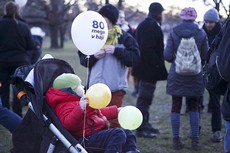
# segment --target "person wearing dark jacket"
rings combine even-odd
[[[4,7],[4,11],[5,15],[3,17],[0,21],[0,76],[0,82],[2,83],[2,87],[0,89],[0,95],[2,99],[3,105],[5,107],[10,108],[9,96],[10,86],[10,77],[14,72],[16,68],[20,66],[29,64],[30,62],[30,53],[27,51],[35,49],[35,46],[33,42],[29,27],[28,26],[23,19],[20,18],[19,13],[19,6],[14,2],[10,1],[6,3]],[[16,103],[16,99],[14,99],[13,106],[13,111],[20,115],[22,115],[20,110],[18,110],[20,104]]]
[[[149,121],[149,109],[153,99],[157,81],[162,80],[167,80],[167,71],[165,67],[164,59],[163,54],[164,48],[163,37],[163,33],[161,29],[162,13],[164,9],[160,3],[152,3],[149,7],[149,13],[147,18],[139,24],[137,28],[135,33],[135,37],[139,45],[140,51],[141,60],[133,66],[132,71],[132,75],[138,78],[139,82],[139,91],[136,106],[142,113],[143,117],[143,121],[140,127],[136,131],[136,136],[148,138],[152,138],[156,137],[156,133],[159,133],[159,129],[152,127]]]
[[[209,101],[208,108],[208,112],[212,113],[211,121],[211,125],[213,134],[213,141],[215,142],[219,142],[223,140],[221,133],[221,126],[222,124],[221,119],[220,100],[220,94],[215,92],[215,90],[208,90],[209,94]],[[208,43],[210,47],[212,43],[216,36],[220,31],[221,29],[221,25],[219,21],[219,15],[218,11],[214,8],[213,8],[209,10],[204,14],[204,24],[202,28],[203,28],[206,33],[208,38]]]
[[[194,22],[197,16],[196,10],[193,7],[183,8],[180,14],[180,18],[183,20],[171,31],[167,41],[167,44],[165,48],[164,53],[165,60],[171,63],[171,64],[167,81],[167,94],[172,95],[172,106],[170,118],[171,122],[173,141],[173,148],[176,150],[182,149],[183,145],[180,139],[180,115],[182,103],[182,98],[186,96],[186,100],[188,107],[189,111],[189,115],[191,134],[192,144],[191,146],[193,150],[200,150],[199,135],[199,101],[200,97],[203,96],[204,90],[203,74],[202,67],[201,63],[204,63],[205,59],[208,49],[208,43],[206,34],[203,29],[199,29],[198,25]],[[199,52],[198,56],[200,57],[200,64],[198,68],[198,73],[190,74],[181,74],[176,71],[176,56],[177,50],[182,38],[190,38],[193,37],[196,45]]]
[[[96,83],[103,83],[107,85],[110,89],[112,93],[112,98],[110,102],[109,106],[116,105],[117,107],[121,107],[123,102],[124,96],[128,87],[127,77],[128,71],[128,67],[130,67],[137,63],[139,59],[139,50],[138,45],[135,39],[127,32],[122,31],[119,25],[116,24],[118,19],[119,13],[118,9],[114,6],[110,4],[107,4],[100,9],[99,12],[105,19],[107,23],[108,27],[108,37],[106,42],[102,49],[93,55],[90,56],[89,61],[89,65],[88,65],[88,59],[84,54],[79,51],[78,52],[80,59],[81,64],[86,67],[89,66],[90,72],[89,74],[88,87]],[[110,120],[110,128],[116,127],[120,127],[120,126],[116,118],[115,120]]]
[[[230,74],[229,76],[230,63],[229,58],[230,54],[229,50],[230,46],[230,36],[229,38],[230,32],[230,18],[228,18],[227,20],[226,18],[225,24],[222,29],[223,33],[221,40],[216,49],[218,53],[218,59],[217,64],[219,68],[219,73],[224,80],[227,81],[228,85],[227,91],[225,92],[223,102],[221,106],[221,110],[223,117],[223,118],[225,121],[225,125],[226,131],[225,129],[224,145],[224,149],[225,153],[230,153]]]

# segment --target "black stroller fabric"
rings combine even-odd
[[[12,134],[13,147],[11,150],[12,153],[45,153],[49,147],[51,143],[56,144],[54,152],[57,153],[67,153],[68,149],[59,141],[56,142],[57,138],[53,133],[48,127],[48,122],[44,122],[43,113],[57,128],[74,147],[78,142],[62,125],[59,120],[49,106],[46,104],[44,96],[49,87],[51,87],[54,79],[63,73],[74,73],[72,67],[66,62],[62,60],[56,59],[43,59],[36,63],[34,67],[28,66],[19,67],[15,72],[12,80],[15,87],[19,90],[25,89],[29,100],[33,104],[34,113],[30,108],[27,112],[22,122],[16,130]],[[32,68],[34,68],[34,86],[24,81],[26,77]]]

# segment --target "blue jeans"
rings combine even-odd
[[[0,124],[10,131],[12,133],[21,122],[22,120],[22,118],[15,113],[6,108],[2,106],[2,102],[0,97]]]
[[[113,153],[122,152],[135,151],[136,149],[136,139],[132,131],[128,130],[125,130],[121,128],[111,128],[111,129],[99,131],[84,139],[85,143],[85,147],[88,152],[99,151],[101,152],[102,151],[105,153]],[[80,142],[82,141],[81,139]]]
[[[230,121],[227,121],[225,122],[226,132],[224,140],[224,150],[226,153],[230,153]]]

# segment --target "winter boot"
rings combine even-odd
[[[201,147],[199,141],[199,137],[191,137],[192,141],[192,143],[191,148],[196,151],[201,149]]]
[[[178,150],[182,149],[184,145],[181,143],[180,138],[181,137],[174,137],[173,140],[173,148],[174,150]]]

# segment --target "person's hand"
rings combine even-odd
[[[88,99],[84,96],[80,99],[80,106],[82,110],[85,110],[88,103]]]
[[[118,110],[118,114],[120,111],[123,107],[119,107]]]
[[[109,54],[113,54],[115,50],[115,46],[111,45],[107,45],[105,48],[105,52]]]
[[[100,59],[104,57],[106,53],[105,50],[101,50],[96,53],[94,55],[95,58]]]

